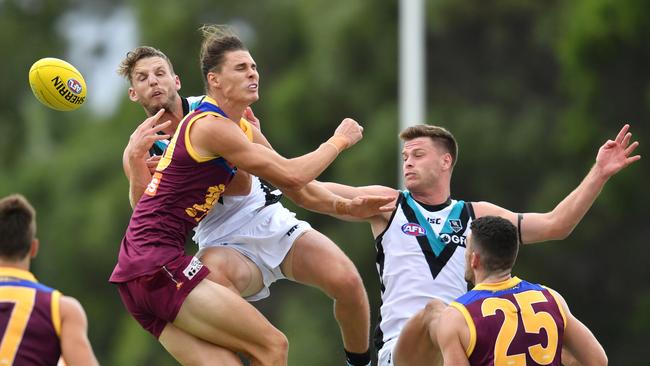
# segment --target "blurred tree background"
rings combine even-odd
[[[0,0],[0,43],[4,55],[0,73],[0,196],[21,191],[37,208],[41,251],[32,268],[42,281],[78,298],[87,309],[91,340],[102,365],[172,365],[176,362],[124,311],[115,288],[107,282],[130,214],[126,182],[121,167],[121,153],[133,128],[143,119],[142,109],[127,99],[125,83],[114,72],[126,51],[140,44],[156,46],[169,55],[183,82],[183,95],[204,94],[198,66],[199,26],[205,23],[232,24],[243,37],[260,67],[262,99],[253,106],[262,123],[262,129],[278,151],[289,157],[305,153],[326,139],[343,117],[351,116],[365,125],[365,140],[341,156],[321,178],[353,185],[378,184],[396,186],[399,143],[397,136],[397,2],[384,0],[220,1],[130,0],[126,1]],[[579,183],[594,161],[596,151],[606,139],[614,137],[624,122],[630,122],[642,155],[649,142],[650,92],[650,2],[643,0],[615,0],[533,1],[427,0],[427,122],[448,127],[459,140],[461,154],[452,184],[453,196],[467,200],[487,200],[516,211],[549,211]],[[650,170],[646,158],[611,179],[589,213],[566,241],[525,247],[515,270],[519,275],[548,285],[562,292],[576,314],[601,340],[613,365],[647,365],[650,354],[646,344],[650,328],[648,217]],[[284,281],[272,287],[272,297],[255,304],[290,340],[290,365],[343,365],[344,355],[330,300],[317,290]],[[79,111],[64,113],[45,109],[32,95],[26,79],[30,65],[41,57],[59,57],[73,62],[87,78],[89,101]],[[359,268],[369,293],[373,321],[377,316],[379,294],[372,239],[368,225],[348,223],[300,210],[297,214],[340,244]]]

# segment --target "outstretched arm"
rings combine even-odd
[[[96,359],[87,336],[87,318],[82,306],[76,299],[66,296],[61,296],[60,300],[61,332],[61,349],[62,357],[67,366],[89,366],[100,365]]]
[[[639,155],[630,156],[640,143],[636,142],[630,143],[632,134],[628,132],[629,125],[624,125],[614,140],[608,140],[599,150],[596,158],[596,162],[579,186],[558,204],[552,211],[545,213],[526,213],[521,215],[521,221],[516,213],[487,202],[474,202],[474,209],[477,217],[489,215],[501,216],[508,219],[516,225],[520,225],[522,243],[532,243],[550,240],[557,240],[566,238],[581,220],[597,198],[608,179],[624,168],[641,158]]]
[[[341,151],[351,146],[361,139],[362,128],[354,120],[345,119],[336,130],[334,136],[316,150],[297,158],[287,159],[261,144],[248,142],[238,125],[229,120],[212,116],[205,116],[195,122],[189,133],[191,142],[199,155],[207,157],[212,156],[221,156],[235,165],[244,170],[267,180],[277,187],[298,190],[315,178],[332,162]],[[254,135],[262,134],[258,129],[252,128]]]
[[[333,182],[319,182],[322,186],[337,195],[350,199],[361,196],[371,195],[384,196],[389,196],[396,199],[399,192],[395,189],[379,185],[375,185],[355,187]]]
[[[576,365],[575,361],[577,361],[577,365],[584,365],[603,366],[608,364],[608,359],[603,348],[590,330],[571,313],[567,304],[563,297],[555,290],[549,289],[562,307],[566,316],[566,321],[564,333],[563,344],[564,349],[568,350],[572,356],[570,365]],[[566,363],[564,356],[562,362]]]
[[[362,195],[351,198],[345,198],[333,193],[329,190],[320,182],[312,181],[299,191],[283,190],[283,193],[298,205],[306,209],[316,212],[331,215],[344,220],[354,221],[358,220],[369,219],[375,216],[394,211],[394,197],[378,195]]]
[[[357,188],[330,183],[324,183],[312,181],[300,190],[282,189],[283,193],[295,203],[301,207],[311,211],[331,215],[343,220],[354,221],[371,218],[386,212],[391,212],[394,208],[394,193],[390,198],[386,193],[387,187],[380,190],[364,192],[360,190],[356,192]],[[261,125],[249,106],[245,111],[244,117],[259,130]],[[262,133],[254,131],[254,141],[272,150],[274,149]],[[348,187],[347,193],[340,188],[336,190],[348,194],[345,198],[337,192],[332,191],[337,187]]]
[[[372,234],[376,237],[385,230],[389,222],[392,213],[395,209],[396,202],[399,192],[393,188],[377,185],[356,187],[330,182],[318,182],[319,185],[336,195],[348,199],[353,200],[364,199],[369,196],[378,197],[386,197],[388,203],[382,209],[380,213],[364,218],[371,226]],[[349,217],[340,215],[331,215],[342,220],[357,221]]]
[[[123,166],[125,174],[129,182],[129,200],[132,207],[137,203],[149,183],[150,183],[152,175],[150,171],[150,165],[156,163],[157,159],[149,160],[149,150],[156,141],[171,138],[167,134],[161,135],[157,133],[163,130],[171,125],[171,121],[166,121],[162,123],[158,124],[159,119],[163,115],[165,110],[161,109],[159,112],[143,121],[130,136],[129,142],[123,153]]]

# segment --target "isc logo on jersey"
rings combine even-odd
[[[425,236],[426,234],[426,230],[421,226],[417,224],[413,223],[405,223],[401,228],[402,232],[406,234],[412,236]]]

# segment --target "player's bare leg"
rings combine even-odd
[[[340,328],[345,349],[350,352],[359,353],[368,352],[369,342],[370,313],[366,292],[361,278],[356,268],[352,262],[337,245],[324,235],[314,230],[309,230],[297,239],[281,265],[282,271],[287,278],[319,288],[334,300],[334,313]]]
[[[201,262],[211,270],[208,279],[228,288],[243,297],[248,297],[260,291],[264,286],[262,274],[257,265],[248,258],[233,248],[217,246],[206,248],[202,253],[200,258]]]
[[[438,320],[441,313],[445,306],[443,302],[439,300],[432,300],[424,308],[409,319],[401,331],[397,342],[394,349],[392,358],[395,366],[423,366],[442,365],[442,356],[436,341],[436,333]]]
[[[285,336],[278,330],[258,311],[241,297],[225,287],[205,279],[193,289],[185,300],[173,324],[178,328],[208,342],[245,355],[251,358],[251,366],[281,366],[287,364],[288,342]],[[167,335],[166,339],[172,338]]]
[[[243,365],[238,356],[233,352],[198,338],[183,331],[176,327],[169,322],[160,335],[159,340],[164,347],[181,365],[188,366],[218,365],[225,366],[241,366]]]

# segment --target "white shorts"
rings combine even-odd
[[[394,337],[396,338],[391,339],[384,344],[378,353],[378,366],[392,366],[394,365],[392,357],[393,350],[397,342],[398,337]]]
[[[283,207],[279,202],[265,207],[252,216],[251,220],[234,232],[219,238],[214,238],[209,241],[200,245],[196,255],[199,259],[205,247],[225,246],[236,250],[251,260],[261,271],[265,287],[257,293],[245,298],[249,301],[256,301],[268,297],[270,293],[269,286],[274,282],[285,277],[280,269],[280,265],[293,245],[296,239],[311,228],[309,223],[296,219],[294,213]]]

